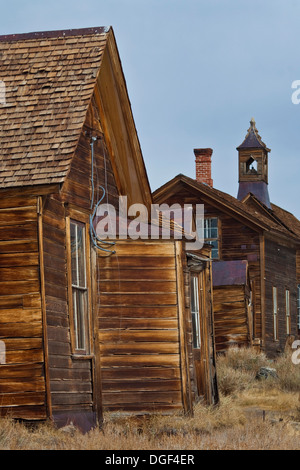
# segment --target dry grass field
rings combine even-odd
[[[272,363],[263,354],[259,354],[249,349],[240,349],[232,348],[226,356],[218,358],[218,375],[221,398],[220,405],[216,407],[205,407],[202,403],[197,404],[193,417],[156,415],[142,418],[125,417],[120,414],[106,415],[101,429],[95,429],[84,435],[73,427],[57,430],[49,422],[32,428],[6,418],[0,420],[0,450],[214,450],[300,450],[300,365],[294,365],[291,360],[291,352],[289,351]],[[278,378],[256,380],[256,374],[261,366],[276,368]]]

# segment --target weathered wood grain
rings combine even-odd
[[[37,197],[18,194],[10,197],[7,193],[0,203],[0,338],[5,344],[5,364],[0,365],[0,416],[7,414],[13,417],[38,419],[46,416],[46,406],[44,364],[44,355],[39,262],[38,205]]]
[[[178,409],[182,407],[182,393],[177,288],[177,277],[175,259],[174,242],[165,243],[137,241],[133,243],[119,240],[117,244],[117,257],[102,258],[98,255],[98,263],[100,275],[98,285],[99,298],[98,315],[100,354],[101,358],[102,396],[104,410],[114,409],[135,410],[144,409],[148,412],[154,408],[158,410],[167,407]],[[176,389],[176,398],[173,397]]]

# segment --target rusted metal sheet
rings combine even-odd
[[[245,260],[235,260],[233,261],[217,261],[213,262],[212,268],[213,278],[213,286],[215,287],[219,286],[234,285],[247,285],[248,281],[248,262]]]

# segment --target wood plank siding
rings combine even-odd
[[[229,346],[247,346],[251,344],[251,333],[250,329],[251,325],[251,318],[249,313],[248,315],[249,292],[246,291],[245,286],[222,286],[218,287],[214,287],[214,318],[216,345],[217,352],[225,351]]]
[[[266,318],[266,346],[268,350],[273,355],[284,349],[288,334],[287,330],[286,307],[286,291],[289,291],[290,314],[291,324],[290,334],[294,336],[298,335],[297,324],[297,295],[296,272],[296,254],[295,250],[277,243],[275,241],[266,239],[265,246],[266,285],[265,289],[266,293],[266,310],[273,313]],[[277,297],[278,311],[277,326],[278,330],[277,333],[278,339],[274,338],[273,294],[273,287],[277,288]]]
[[[297,283],[300,284],[300,250],[297,250],[296,257],[296,266],[297,274],[296,272],[297,276]]]
[[[154,410],[161,411],[182,408],[182,377],[180,349],[179,321],[177,282],[174,242],[119,241],[115,245],[116,254],[110,257],[98,257],[99,280],[98,285],[98,312],[103,402],[103,410],[149,411]]]
[[[39,260],[38,197],[23,197],[11,192],[11,197],[1,198],[0,203],[0,339],[5,345],[5,363],[0,365],[0,415],[36,419],[41,419],[47,417],[46,402],[46,392],[44,368],[43,335],[43,323]]]
[[[88,28],[83,30],[32,33],[0,37],[5,56],[3,71],[27,86],[8,90],[7,98],[11,105],[2,109],[0,133],[0,339],[6,348],[6,364],[0,364],[0,414],[29,419],[51,419],[60,426],[72,422],[84,431],[101,422],[103,411],[120,411],[146,413],[153,411],[175,412],[181,410],[191,413],[193,401],[203,397],[211,404],[215,380],[214,343],[211,303],[211,272],[206,259],[197,264],[205,266],[199,280],[199,295],[201,299],[201,350],[194,351],[190,299],[190,273],[182,240],[116,240],[113,255],[100,250],[92,233],[101,217],[93,213],[101,202],[111,205],[119,215],[119,195],[127,199],[127,207],[142,202],[150,214],[152,196],[137,134],[117,46],[112,28]],[[145,215],[143,223],[150,223]]]
[[[68,216],[89,225],[89,216],[92,193],[91,177],[92,169],[90,130],[94,126],[97,117],[96,110],[92,101],[86,120],[70,169],[69,175],[59,195],[50,195],[46,197],[43,209],[43,241],[45,280],[45,292],[49,357],[49,374],[52,411],[57,421],[62,420],[68,413],[89,416],[91,420],[95,420],[96,406],[99,398],[95,396],[96,391],[94,380],[95,371],[94,364],[94,349],[93,340],[91,355],[84,357],[79,357],[73,354],[70,333],[70,310],[68,296],[68,272],[67,249],[68,241],[66,222]],[[96,203],[103,193],[99,186],[105,187],[106,191],[105,200],[114,205],[118,204],[117,190],[110,162],[104,141],[99,138],[94,145],[94,166],[93,170],[95,191],[94,198]],[[100,125],[98,119],[95,132],[100,131]],[[92,304],[89,308],[92,317]]]
[[[260,237],[258,232],[247,226],[238,218],[234,217],[225,209],[212,204],[208,198],[198,193],[196,195],[192,190],[180,185],[174,194],[163,197],[163,201],[170,205],[178,203],[183,204],[191,204],[195,206],[195,201],[199,204],[204,204],[204,217],[209,218],[217,217],[219,221],[219,259],[224,261],[239,260],[244,260],[248,262],[250,283],[253,287],[254,296],[253,299],[253,321],[254,337],[261,338],[262,332],[262,305],[261,292],[262,282],[260,261],[261,257],[260,248]],[[163,202],[160,198],[159,203]]]

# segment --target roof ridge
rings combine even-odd
[[[45,31],[22,33],[14,34],[0,35],[0,42],[9,42],[23,40],[27,40],[49,38],[55,38],[62,37],[75,36],[79,35],[82,36],[98,34],[103,34],[108,33],[112,26],[100,26],[98,27],[93,27],[74,29],[59,30],[49,31]]]
[[[250,127],[248,128],[247,133],[242,143],[237,148],[237,150],[244,148],[264,148],[267,152],[271,151],[262,140],[262,139],[257,128],[256,127],[256,123],[254,119],[255,118],[251,118],[250,123]]]
[[[47,32],[25,34],[25,41],[23,35],[12,35],[12,42],[2,36],[0,40],[2,57],[1,66],[1,77],[6,83],[6,101],[1,107],[0,120],[0,188],[56,183],[63,183],[70,169],[70,163],[78,144],[98,78],[104,52],[108,42],[113,39],[113,30],[103,34],[104,28],[88,28],[53,33],[53,38],[47,38]],[[65,36],[58,37],[64,32]]]
[[[278,222],[273,217],[269,217],[265,214],[260,213],[260,218],[257,217],[257,214],[254,214],[252,210],[244,203],[228,193],[210,186],[204,184],[192,178],[185,175],[179,174],[170,181],[175,183],[178,179],[184,183],[192,185],[197,189],[197,187],[204,192],[207,196],[211,195],[215,195],[219,200],[219,201],[226,205],[230,208],[239,212],[240,215],[246,217],[250,220],[255,223],[259,226],[264,228],[268,227],[272,230],[274,230],[279,233],[292,236],[293,232],[288,228],[287,229],[282,221]],[[153,194],[154,194],[166,185],[161,186],[163,187],[157,189]]]

